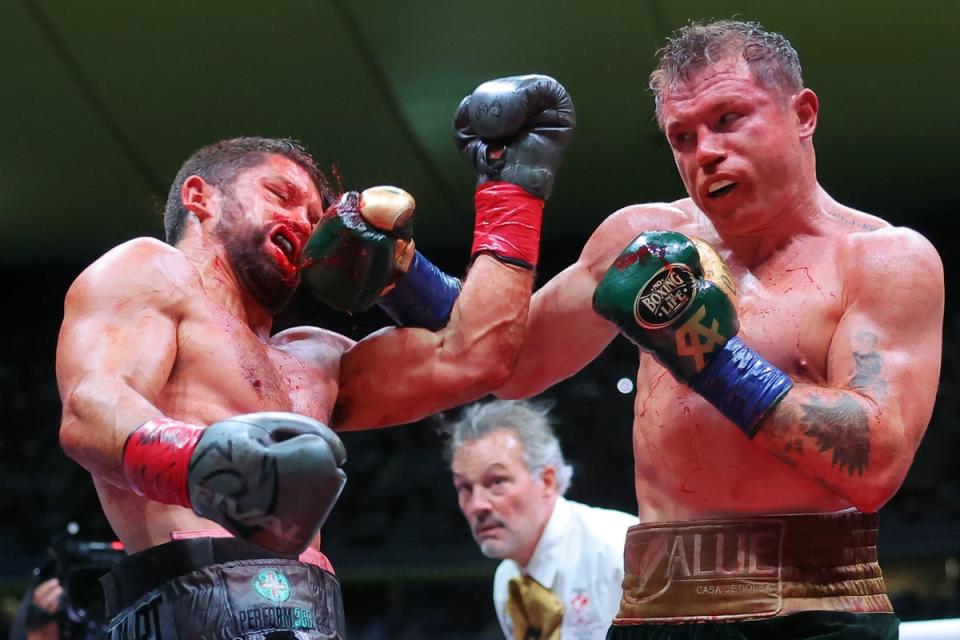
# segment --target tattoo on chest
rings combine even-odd
[[[886,394],[887,383],[882,377],[882,361],[875,348],[878,339],[876,335],[867,331],[859,331],[856,336],[858,348],[853,354],[855,365],[855,372],[851,378],[849,384],[852,389],[861,389],[874,391],[878,398],[882,398]]]
[[[804,415],[800,418],[804,434],[815,440],[820,452],[832,451],[832,465],[847,470],[850,475],[858,474],[862,476],[869,465],[870,441],[870,430],[867,413],[853,398],[841,397],[835,401],[828,401],[814,395],[808,404],[801,404]]]

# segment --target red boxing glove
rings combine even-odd
[[[125,479],[136,494],[161,503],[179,505],[190,509],[191,505],[188,488],[188,474],[190,459],[205,429],[176,420],[161,417],[150,420],[143,424],[127,438],[123,452],[123,468]]]
[[[475,257],[479,252],[488,251],[502,261],[530,269],[535,269],[538,262],[544,200],[531,194],[524,188],[510,182],[489,181],[478,185],[475,194],[475,206],[476,212],[474,238],[471,254]]]

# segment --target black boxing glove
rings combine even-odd
[[[465,157],[475,168],[478,178],[478,186],[488,181],[503,181],[521,186],[530,193],[544,200],[548,199],[553,191],[554,179],[573,132],[576,120],[574,104],[564,87],[557,80],[545,75],[524,75],[501,78],[485,82],[462,100],[455,114],[454,127],[455,143]]]
[[[552,193],[555,177],[575,124],[575,110],[571,99],[561,84],[547,75],[526,75],[503,78],[483,83],[461,101],[454,118],[454,141],[463,155],[473,166],[477,175],[475,199],[476,217],[472,255],[487,251],[502,261],[527,268],[536,268],[544,202]]]
[[[347,479],[341,467],[346,459],[345,448],[337,435],[322,423],[298,414],[282,412],[259,412],[238,416],[217,422],[205,428],[166,418],[150,419],[129,435],[124,446],[123,467],[126,480],[134,493],[159,502],[183,506],[219,524],[234,535],[276,553],[297,555],[306,547],[329,515]]]

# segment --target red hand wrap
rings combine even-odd
[[[534,269],[538,262],[540,234],[544,201],[512,183],[491,181],[481,184],[475,192],[476,217],[473,244],[471,254],[475,255],[482,251],[489,251],[506,262]]]
[[[191,507],[187,483],[189,462],[204,429],[201,427],[166,418],[158,418],[147,421],[128,436],[123,451],[123,467],[124,475],[131,489],[137,494],[162,503]]]

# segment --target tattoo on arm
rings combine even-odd
[[[882,361],[875,348],[879,337],[868,331],[859,331],[856,336],[859,348],[853,352],[855,364],[855,372],[849,382],[851,389],[864,389],[874,391],[878,398],[882,398],[886,394],[887,382],[881,377],[882,369]]]
[[[830,403],[814,395],[808,404],[800,404],[804,414],[801,418],[805,435],[815,439],[821,453],[832,450],[832,464],[848,471],[852,477],[855,473],[862,475],[869,465],[870,441],[870,429],[867,413],[853,398],[842,396],[834,402]]]
[[[778,458],[791,466],[796,467],[796,462],[789,456],[794,455],[802,455],[804,450],[804,440],[801,436],[803,435],[797,426],[802,418],[799,411],[794,407],[784,403],[780,409],[778,419],[768,421],[763,428],[772,433],[783,443],[783,450],[774,453]]]

